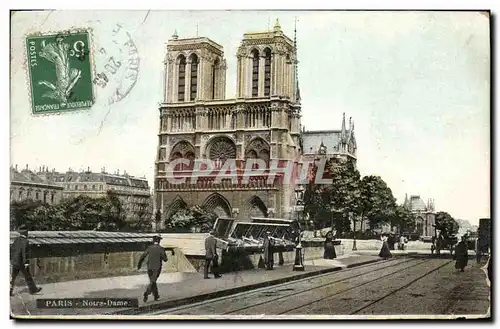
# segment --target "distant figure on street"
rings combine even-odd
[[[405,250],[405,248],[406,238],[402,235],[401,235],[399,243],[400,249],[401,250]]]
[[[479,263],[480,263],[482,255],[482,252],[479,237],[475,239],[475,244],[476,262]]]
[[[391,233],[390,233],[387,239],[388,246],[390,250],[395,250],[396,237]]]
[[[263,245],[264,261],[266,268],[266,270],[273,270],[274,260],[274,242],[269,231],[265,233],[267,234],[264,238]]]
[[[143,296],[143,301],[147,303],[148,296],[152,293],[156,302],[160,298],[157,285],[157,280],[161,272],[162,268],[162,262],[167,262],[167,256],[164,248],[160,246],[161,236],[153,236],[153,244],[149,246],[146,250],[141,256],[138,263],[138,270],[140,269],[146,257],[148,257],[147,265],[148,271],[147,271],[149,278],[149,284],[146,289]]]
[[[386,236],[382,236],[381,235],[382,245],[381,249],[379,253],[379,257],[382,257],[383,259],[387,259],[392,257],[392,255],[389,248],[388,241],[388,237]]]
[[[215,278],[221,277],[218,272],[218,257],[216,249],[215,231],[211,229],[209,236],[205,240],[205,249],[206,253],[205,257],[204,274],[204,279],[209,279],[209,269],[210,265]]]
[[[21,226],[18,231],[20,236],[15,239],[11,247],[11,264],[12,270],[11,274],[10,291],[10,296],[13,296],[13,291],[15,283],[17,276],[21,271],[24,276],[26,283],[28,287],[30,294],[35,294],[41,291],[43,288],[37,287],[30,272],[29,267],[29,262],[28,255],[29,249],[28,234],[28,230],[25,226]]]
[[[334,243],[334,238],[333,233],[334,232],[331,231],[327,232],[324,244],[324,259],[335,259],[336,257],[336,253]]]
[[[464,268],[467,266],[468,260],[468,253],[466,241],[466,235],[462,236],[461,240],[457,245],[455,249],[455,261],[456,259],[455,267],[456,269],[460,269],[461,272],[464,272]]]
[[[444,239],[442,235],[440,234],[438,234],[436,238],[435,243],[436,255],[440,255],[440,252],[443,247],[444,243]]]

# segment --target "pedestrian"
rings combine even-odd
[[[274,260],[274,242],[272,237],[269,231],[267,231],[265,236],[264,238],[263,245],[264,261],[266,268],[266,270],[273,270]]]
[[[324,259],[335,259],[336,257],[336,253],[334,243],[334,236],[332,231],[328,231],[330,232],[327,232],[324,244]]]
[[[205,240],[205,249],[206,255],[205,253],[204,275],[204,279],[209,279],[209,268],[211,264],[212,273],[214,274],[214,278],[220,278],[221,276],[218,272],[218,255],[216,250],[216,246],[215,231],[211,230],[208,237]]]
[[[379,257],[382,257],[383,259],[387,259],[392,257],[392,255],[389,248],[388,241],[388,237],[383,235],[381,237],[382,242],[382,246],[380,251],[379,253]]]
[[[146,289],[143,296],[143,301],[147,302],[149,294],[153,294],[155,302],[160,298],[157,285],[157,281],[162,269],[162,262],[167,262],[167,256],[164,248],[160,246],[161,236],[153,236],[153,244],[149,246],[146,250],[141,256],[138,263],[138,270],[140,269],[146,257],[148,257],[147,264],[147,271],[149,279],[149,284]]]
[[[23,225],[17,230],[20,236],[15,239],[11,247],[11,266],[12,270],[11,274],[10,291],[10,296],[13,296],[13,291],[15,283],[17,276],[20,272],[24,275],[27,286],[30,294],[35,294],[41,291],[43,289],[41,287],[37,287],[31,274],[29,268],[29,250],[28,231],[27,227]]]
[[[404,236],[402,235],[401,234],[399,245],[400,245],[400,249],[403,250],[405,250],[405,244],[406,240]]]
[[[461,272],[464,272],[464,268],[467,266],[468,260],[468,253],[466,241],[466,235],[462,236],[461,240],[457,245],[455,249],[455,261],[456,259],[455,267],[456,269],[460,269]]]
[[[480,242],[479,237],[475,239],[475,244],[476,262],[479,264],[481,261],[482,252]]]
[[[436,238],[435,243],[436,255],[440,255],[440,252],[444,245],[444,241],[443,236],[439,233]]]

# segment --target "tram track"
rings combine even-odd
[[[366,265],[355,269],[362,272],[354,275],[344,275],[349,273],[343,271],[324,274],[310,278],[290,282],[277,286],[264,288],[236,295],[223,297],[167,310],[156,312],[153,314],[176,314],[180,315],[197,314],[211,314],[215,313],[224,315],[237,314],[249,309],[268,304],[272,305],[301,294],[306,294],[314,290],[325,290],[332,286],[339,284],[346,284],[354,279],[369,275],[376,275],[377,272],[390,272],[385,275],[379,275],[372,280],[367,281],[336,293],[337,294],[377,281],[389,275],[396,274],[422,264],[427,260],[405,259],[392,259],[392,260]],[[220,313],[215,309],[222,309],[230,307],[230,311]],[[320,284],[329,277],[335,278],[335,280]],[[243,304],[241,308],[231,309],[232,305]],[[304,289],[297,289],[297,285],[305,285]],[[252,302],[260,299],[261,301],[252,303]],[[280,294],[286,292],[276,297],[276,293]]]
[[[354,291],[359,288],[381,280],[388,282],[390,281],[395,282],[398,275],[402,274],[403,271],[413,268],[425,263],[427,264],[431,262],[430,260],[424,261],[409,267],[395,271],[383,277],[367,281],[360,285],[339,291],[326,297],[317,299],[313,301],[302,304],[292,308],[290,308],[283,312],[277,313],[278,315],[285,314],[300,314],[293,312],[300,309],[304,309],[315,304],[319,304],[320,301],[328,305],[328,300],[334,300],[346,292]],[[435,267],[412,280],[382,296],[373,300],[364,300],[360,303],[368,303],[345,314],[354,315],[364,310],[399,291],[404,289],[432,273],[449,264],[451,262],[449,261]]]

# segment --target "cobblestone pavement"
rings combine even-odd
[[[369,317],[375,315],[397,316],[402,315],[415,317],[439,315],[443,316],[476,315],[483,315],[488,313],[490,302],[490,291],[486,281],[486,276],[480,265],[471,260],[464,273],[454,269],[454,262],[450,259],[420,258],[400,258],[388,261],[345,270],[244,293],[168,310],[156,312],[155,315],[167,314],[178,315],[251,315],[255,316],[270,315],[282,317],[297,315],[322,315],[361,316]]]

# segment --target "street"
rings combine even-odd
[[[486,282],[486,276],[481,267],[485,264],[477,265],[472,259],[463,273],[454,269],[454,262],[450,259],[420,258],[398,258],[296,281],[166,310],[154,312],[149,315],[312,315],[479,315],[488,313],[489,301],[489,289]]]

